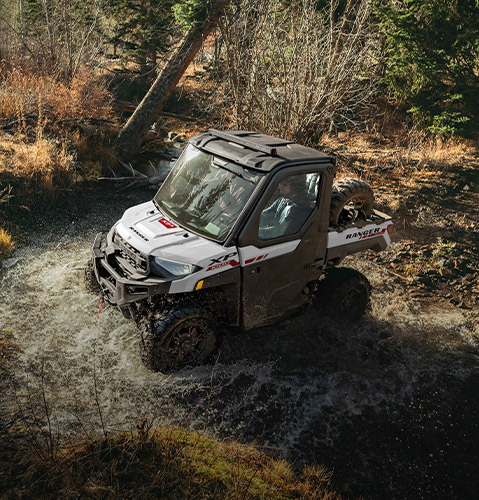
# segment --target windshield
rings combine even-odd
[[[155,196],[154,201],[180,225],[195,232],[220,242],[224,241],[241,211],[250,197],[263,174],[249,170],[241,166],[215,157],[200,150],[189,144],[180,157],[176,165]]]

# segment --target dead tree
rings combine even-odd
[[[121,158],[125,161],[131,160],[139,149],[142,138],[154,122],[157,116],[174,90],[179,81],[200,48],[203,42],[212,30],[218,18],[228,1],[224,0],[211,0],[211,4],[204,18],[193,25],[186,34],[180,46],[172,56],[147,93],[121,131],[117,139],[117,149]]]

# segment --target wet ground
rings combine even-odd
[[[16,368],[1,399],[1,417],[5,426],[24,420],[35,426],[46,421],[44,396],[54,436],[132,429],[144,417],[155,425],[186,425],[216,437],[256,443],[269,453],[286,457],[299,467],[305,463],[322,463],[334,471],[333,483],[346,497],[379,499],[452,498],[463,499],[476,498],[479,485],[479,331],[476,311],[457,308],[441,298],[426,298],[364,254],[348,263],[364,272],[373,284],[372,309],[364,320],[352,326],[322,319],[312,310],[276,326],[242,334],[226,332],[220,356],[214,365],[185,369],[167,376],[150,372],[140,362],[136,327],[112,307],[99,311],[99,299],[87,293],[83,285],[83,267],[89,255],[89,247],[97,231],[107,230],[128,206],[150,199],[154,191],[146,189],[116,193],[109,187],[95,186],[83,192],[77,201],[38,216],[28,215],[29,241],[14,255],[21,260],[8,270],[0,271],[0,329],[10,330],[21,350]]]

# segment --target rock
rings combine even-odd
[[[12,267],[17,264],[20,260],[20,258],[9,258],[1,261],[1,267],[5,269],[8,269]]]
[[[471,187],[470,189],[469,185],[466,184],[463,188],[463,191],[470,191]]]

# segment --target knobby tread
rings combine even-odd
[[[101,288],[96,279],[93,269],[93,264],[92,260],[89,260],[86,265],[84,269],[84,281],[86,289],[90,292],[96,294],[100,293]]]
[[[354,178],[346,177],[338,180],[333,184],[331,196],[330,215],[330,225],[334,226],[338,224],[342,216],[343,211],[348,204],[353,200],[357,200],[361,202],[363,215],[367,218],[373,213],[374,195],[370,186],[365,182]]]
[[[371,285],[368,279],[360,272],[354,269],[340,267],[342,268],[332,268],[327,271],[324,279],[319,282],[317,290],[315,294],[315,304],[320,313],[340,321],[355,321],[361,318],[370,305],[370,301]],[[358,299],[352,306],[347,304],[344,299],[347,295],[352,293]]]
[[[164,373],[179,369],[192,363],[200,364],[208,360],[216,346],[216,333],[213,328],[214,318],[210,311],[195,304],[188,304],[183,307],[142,318],[138,323],[141,334],[140,345],[141,356],[144,363],[150,369]],[[192,360],[180,360],[173,358],[168,348],[171,337],[182,323],[189,320],[201,322],[206,330],[206,344],[203,350]]]

